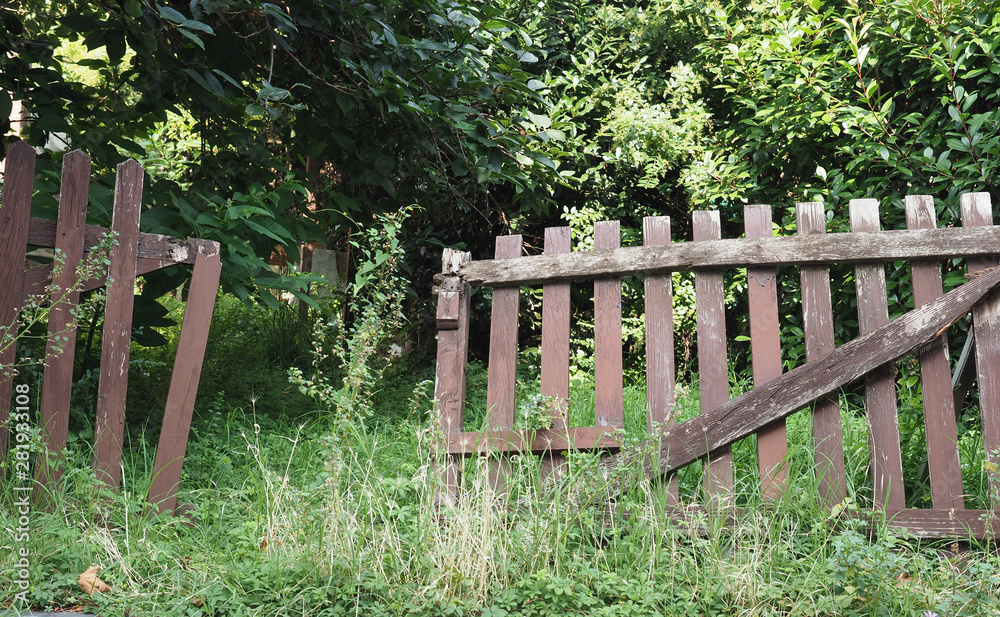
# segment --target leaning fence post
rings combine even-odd
[[[447,437],[449,433],[461,431],[464,423],[464,404],[466,385],[467,356],[471,286],[459,278],[458,273],[461,264],[471,261],[471,253],[444,249],[442,260],[442,274],[436,277],[435,291],[438,296],[437,312],[436,316],[438,335],[435,398],[437,402],[440,426],[445,438],[443,447],[447,448]],[[438,471],[448,499],[453,499],[457,495],[459,455],[448,454],[445,450],[443,468]]]
[[[220,278],[221,264],[219,243],[203,240],[198,242],[193,269],[162,425],[148,498],[149,504],[158,512],[175,510],[178,491],[190,428]]]

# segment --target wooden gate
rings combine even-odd
[[[877,200],[861,199],[850,202],[851,233],[826,234],[826,217],[821,203],[797,203],[797,236],[773,237],[770,206],[756,205],[745,208],[745,238],[722,239],[718,211],[693,212],[693,242],[671,243],[668,217],[644,219],[644,246],[620,248],[618,222],[599,222],[594,229],[594,251],[570,252],[569,228],[546,229],[544,255],[523,257],[520,236],[498,237],[495,260],[471,261],[469,254],[445,250],[443,271],[436,281],[438,341],[436,396],[448,445],[449,464],[443,473],[447,487],[456,490],[458,457],[487,452],[532,452],[555,458],[568,448],[618,450],[612,432],[623,425],[621,276],[645,276],[647,412],[649,426],[666,423],[655,448],[618,452],[600,463],[607,473],[620,465],[641,465],[648,476],[666,476],[697,459],[706,459],[706,487],[715,499],[728,500],[734,483],[730,444],[756,433],[761,495],[774,498],[788,486],[785,416],[814,404],[812,433],[821,501],[828,506],[841,502],[847,493],[838,390],[863,379],[874,503],[882,505],[890,524],[924,537],[995,537],[1000,533],[994,500],[991,510],[966,510],[959,461],[955,406],[946,330],[971,310],[985,458],[995,469],[1000,457],[1000,293],[996,254],[1000,254],[1000,227],[995,227],[988,194],[979,193],[962,196],[962,228],[936,228],[933,199],[924,195],[905,198],[907,230],[880,231]],[[595,423],[591,428],[513,431],[519,287],[542,285],[541,394],[566,399],[569,389],[569,282],[593,279],[594,283]],[[890,363],[916,350],[920,368],[933,508],[906,509],[894,373]],[[701,415],[678,426],[670,421],[675,388],[671,272],[694,271]],[[473,285],[493,288],[487,405],[491,430],[480,433],[463,431],[470,292]],[[730,401],[723,271],[746,267],[754,390]],[[777,266],[799,265],[806,363],[783,374],[780,347]],[[861,337],[835,348],[829,264],[853,264]],[[915,310],[889,321],[884,263],[910,261]],[[940,261],[963,256],[971,281],[944,295]],[[990,473],[991,495],[1000,495],[997,474]],[[499,465],[493,474],[500,485],[504,469]],[[625,490],[624,480],[613,480],[614,489]],[[669,490],[677,501],[676,483]]]
[[[106,286],[106,301],[94,439],[94,468],[97,478],[116,491],[120,484],[135,277],[176,264],[194,265],[148,499],[156,511],[174,510],[191,420],[221,268],[218,242],[196,239],[183,240],[138,232],[144,173],[141,164],[131,159],[118,165],[111,230],[85,223],[90,180],[90,158],[81,151],[69,152],[63,159],[58,221],[30,218],[36,152],[24,142],[13,143],[7,150],[0,221],[0,326],[11,325],[0,347],[0,368],[16,364],[16,346],[13,342],[22,305],[32,298],[49,304],[48,337],[41,391],[37,409],[44,447],[36,462],[36,477],[40,490],[54,485],[63,473],[60,458],[67,442],[76,335],[73,314],[80,292]],[[30,418],[27,395],[12,397],[16,371],[0,371],[0,454],[7,452],[10,429]],[[110,230],[117,237],[110,253],[106,277],[77,282],[75,268]],[[64,266],[53,270],[53,266],[25,269],[28,246],[53,248]],[[26,444],[16,443],[13,448],[27,448]]]

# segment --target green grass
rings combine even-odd
[[[541,482],[535,457],[512,457],[505,496],[491,489],[488,458],[465,459],[458,501],[443,500],[438,472],[444,464],[427,397],[433,385],[433,359],[415,356],[392,368],[374,391],[372,415],[344,421],[291,392],[279,371],[255,376],[231,354],[232,380],[216,365],[212,379],[228,386],[225,396],[203,397],[191,431],[179,502],[195,505],[187,516],[146,517],[144,500],[154,459],[155,421],[137,425],[127,445],[121,493],[109,494],[93,481],[87,425],[75,419],[63,489],[49,495],[49,508],[33,508],[27,541],[7,533],[0,559],[9,581],[19,548],[30,551],[31,604],[51,608],[80,606],[103,615],[224,616],[325,615],[804,615],[993,615],[1000,611],[1000,562],[992,544],[973,543],[960,561],[938,554],[948,543],[919,541],[902,532],[863,525],[855,514],[871,505],[865,419],[850,395],[841,396],[849,498],[836,516],[817,505],[808,410],[788,418],[790,488],[780,500],[764,502],[759,492],[753,437],[734,444],[736,517],[698,513],[689,525],[665,517],[664,491],[645,481],[607,508],[596,481],[596,455],[571,454],[565,483]],[[971,423],[962,429],[960,443],[970,508],[988,501],[978,428]],[[625,441],[634,443],[646,438],[644,384],[628,383],[625,390]],[[583,378],[574,381],[570,399],[570,425],[588,425],[593,419],[593,387]],[[469,426],[484,425],[485,370],[474,364],[469,375]],[[678,473],[682,500],[695,503],[703,492],[701,466],[698,462]],[[94,564],[112,591],[89,598],[77,586],[77,576]],[[18,494],[6,483],[0,495],[0,525],[15,530]],[[698,414],[697,383],[684,383],[678,390],[678,419]],[[524,405],[537,390],[537,379],[528,373],[519,381],[518,400]],[[256,338],[258,330],[235,318],[220,333]],[[919,479],[906,489],[918,505],[921,499]],[[2,586],[2,603],[13,600],[15,586]],[[910,411],[901,407],[901,426],[912,429]],[[231,352],[238,343],[231,340],[214,344]],[[749,387],[734,380],[734,396]]]

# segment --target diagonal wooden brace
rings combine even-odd
[[[623,467],[632,468],[636,462],[641,463],[645,477],[662,476],[673,472],[716,450],[754,433],[760,428],[807,406],[819,398],[835,392],[880,366],[896,360],[939,337],[1000,284],[1000,269],[989,271],[932,302],[841,346],[820,360],[809,362],[706,413],[664,431],[658,448],[644,447],[621,452],[602,461],[601,466],[606,472]],[[630,484],[624,479],[612,480],[611,490],[627,490]]]

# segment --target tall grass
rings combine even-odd
[[[942,615],[988,615],[1000,611],[998,561],[990,546],[975,545],[960,564],[939,558],[935,545],[853,522],[854,507],[865,504],[867,437],[855,411],[845,408],[844,421],[852,500],[834,516],[816,504],[807,413],[789,418],[791,489],[778,501],[764,502],[758,494],[752,439],[735,447],[738,511],[693,513],[685,523],[667,516],[663,492],[649,480],[609,505],[594,484],[596,455],[571,454],[564,482],[541,481],[535,457],[513,456],[504,494],[492,489],[488,458],[469,458],[462,467],[459,499],[442,503],[437,473],[442,450],[431,417],[369,427],[357,422],[335,424],[344,433],[332,440],[333,425],[320,415],[285,419],[257,416],[253,400],[244,407],[224,416],[225,426],[197,433],[190,446],[181,500],[197,505],[187,516],[146,518],[142,501],[152,463],[150,450],[138,444],[127,452],[124,488],[118,496],[102,492],[88,470],[89,452],[72,450],[64,490],[53,494],[54,508],[32,513],[32,600],[39,606],[87,606],[103,615],[427,615],[582,614],[633,615],[917,615],[930,610]],[[89,598],[76,585],[76,576],[94,564],[113,591]],[[701,493],[701,475],[696,468],[682,478],[682,493],[691,501]],[[627,396],[629,418],[645,411],[641,386]],[[695,413],[697,387],[687,387],[680,402],[683,415]],[[13,494],[3,494],[3,527],[13,527]],[[13,552],[5,551],[2,564],[11,566]],[[627,437],[641,440],[638,427]]]

